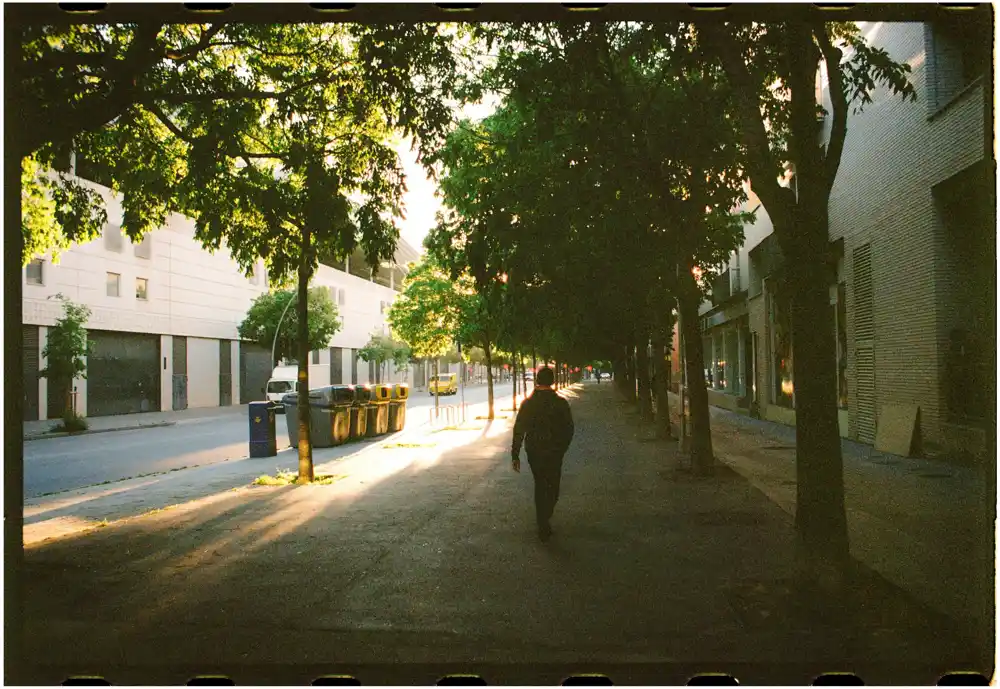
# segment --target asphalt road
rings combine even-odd
[[[189,420],[170,426],[38,440],[24,443],[24,497],[29,498],[101,483],[188,467],[194,467],[243,457],[248,454],[248,428],[245,409],[241,414]],[[408,424],[421,424],[428,420],[427,412],[413,413],[434,406],[434,398],[425,392],[415,392],[408,403]],[[488,396],[485,384],[466,388],[465,398],[468,403],[484,402]],[[278,448],[287,447],[288,441],[284,417],[279,415],[277,422]],[[510,396],[510,385],[503,385],[496,388],[497,397]],[[440,404],[458,404],[460,395],[441,397]]]

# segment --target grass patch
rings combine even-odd
[[[509,415],[495,415],[494,420],[508,419],[511,418]],[[474,420],[489,420],[487,416],[476,416]]]
[[[420,448],[427,448],[436,446],[436,443],[393,443],[381,446],[386,449]]]
[[[178,505],[170,505],[160,508],[156,508],[144,513],[139,516],[150,516],[162,513],[171,510],[175,509]]]
[[[484,430],[486,426],[468,426],[453,425],[447,426],[434,430],[435,433],[446,431],[465,431]]]
[[[254,480],[252,485],[263,486],[285,486],[295,484],[298,476],[297,472],[284,470],[280,470],[273,476],[267,475],[263,475]],[[346,475],[315,475],[311,485],[330,485],[346,477]]]

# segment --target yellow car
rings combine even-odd
[[[437,376],[431,376],[428,387],[430,395],[438,394],[439,395],[452,395],[456,394],[458,389],[457,380],[457,374],[453,373],[443,374]]]

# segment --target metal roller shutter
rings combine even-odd
[[[856,416],[856,429],[857,439],[862,442],[871,443],[875,442],[877,419],[876,410],[875,363],[874,340],[875,336],[874,317],[874,299],[871,244],[866,244],[853,251],[853,299],[855,355],[855,370],[857,409]]]

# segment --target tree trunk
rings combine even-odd
[[[635,350],[634,342],[627,347],[626,356],[626,392],[627,398],[630,403],[637,403],[638,399],[637,392]]]
[[[513,403],[512,407],[514,412],[516,412],[518,408],[517,401],[517,381],[515,365],[513,355],[511,359],[510,376],[512,384],[513,390]]]
[[[800,571],[813,579],[831,573],[838,583],[850,558],[844,499],[843,465],[838,427],[836,401],[836,343],[829,301],[829,286],[833,281],[829,252],[828,209],[830,188],[823,158],[818,147],[813,88],[819,56],[808,25],[793,21],[789,28],[789,50],[792,66],[788,80],[792,88],[790,149],[796,164],[798,195],[790,223],[774,222],[774,229],[784,254],[790,297],[796,416],[796,463],[797,485],[796,527]]]
[[[485,363],[487,375],[488,397],[488,420],[495,420],[494,397],[494,384],[491,347],[488,341],[484,343],[484,349]]]
[[[65,390],[65,404],[63,416],[64,421],[75,418],[76,414],[76,411],[73,406],[73,400],[72,387],[73,389],[72,378],[66,383]]]
[[[521,368],[522,390],[523,395],[526,397],[528,393],[527,386],[526,366],[522,362]]]
[[[310,427],[309,398],[309,342],[308,319],[308,284],[310,276],[310,268],[308,260],[310,239],[310,230],[303,229],[301,256],[298,269],[298,290],[296,308],[297,317],[298,357],[298,381],[299,385],[297,410],[299,439],[298,446],[299,467],[297,483],[309,483],[314,479]]]
[[[644,331],[637,342],[636,351],[637,383],[640,417],[640,421],[652,421],[652,403],[651,388],[649,376],[649,363],[648,338]]]
[[[670,421],[669,404],[667,394],[669,386],[669,362],[666,356],[666,348],[661,338],[657,336],[653,341],[653,368],[654,372],[652,386],[656,401],[656,412],[655,417],[657,438],[668,439],[672,437]]]
[[[437,357],[435,357],[434,362],[434,376],[435,385],[438,386],[440,381],[439,378],[439,361]],[[437,419],[438,412],[439,408],[439,394],[437,390],[433,392],[435,404],[435,419]],[[430,387],[428,383],[428,390]]]
[[[558,390],[560,386],[559,385],[561,368],[558,358],[554,361],[555,368],[554,372],[555,376],[554,388]]]
[[[796,528],[802,564],[810,569],[823,561],[841,571],[850,556],[846,522],[843,468],[836,405],[836,348],[826,275],[827,244],[824,219],[803,217],[806,213],[801,213],[793,231],[804,234],[810,225],[810,234],[823,235],[820,251],[813,255],[787,254],[794,367],[793,376],[795,391],[797,504],[796,509]]]
[[[685,341],[685,358],[691,426],[690,431],[690,450],[693,470],[698,473],[707,474],[713,470],[714,462],[707,391],[703,369],[703,345],[698,314],[699,296],[695,279],[691,272],[693,265],[692,261],[687,261],[680,275],[681,284],[678,296],[678,303]]]

